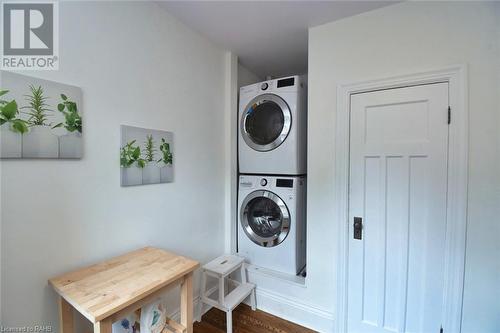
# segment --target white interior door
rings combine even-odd
[[[421,332],[439,333],[442,317],[444,270],[444,253],[447,199],[448,105],[448,82],[355,94],[351,96],[350,135],[349,244],[348,299],[348,332]],[[361,239],[354,239],[354,217],[362,218]]]

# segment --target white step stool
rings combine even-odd
[[[245,267],[244,258],[234,255],[224,255],[202,266],[201,291],[201,300],[199,308],[200,317],[202,312],[203,304],[207,304],[226,312],[227,324],[227,333],[232,333],[232,311],[247,297],[251,294],[251,304],[252,310],[255,310],[256,304],[255,285],[251,283],[247,282],[247,276]],[[218,300],[210,299],[206,289],[207,275],[218,279]],[[241,270],[241,282],[230,280],[226,281],[229,275],[239,269]],[[234,283],[237,287],[225,296],[226,282]]]

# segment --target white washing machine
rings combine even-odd
[[[238,252],[247,259],[250,264],[289,274],[296,275],[305,267],[306,259],[306,177],[292,177],[241,175],[239,179],[239,190],[238,205],[239,209],[238,238]]]
[[[240,88],[238,155],[240,173],[255,174],[306,175],[307,155],[307,97],[306,76],[292,76],[285,78],[270,80]]]

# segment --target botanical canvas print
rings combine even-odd
[[[23,159],[42,158],[65,159],[80,159],[83,154],[83,145],[82,141],[83,123],[81,115],[82,93],[80,88],[73,86],[3,71],[0,71],[0,159]]]
[[[121,125],[121,132],[120,164],[121,176],[121,186],[141,185],[163,183],[168,183],[173,181],[173,134],[172,132]]]

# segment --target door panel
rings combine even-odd
[[[426,85],[394,89],[351,95],[350,133],[349,252],[348,301],[348,332],[438,332],[441,324],[446,208],[448,131],[447,117],[448,97],[448,83]],[[363,217],[362,240],[353,239],[353,217]]]

